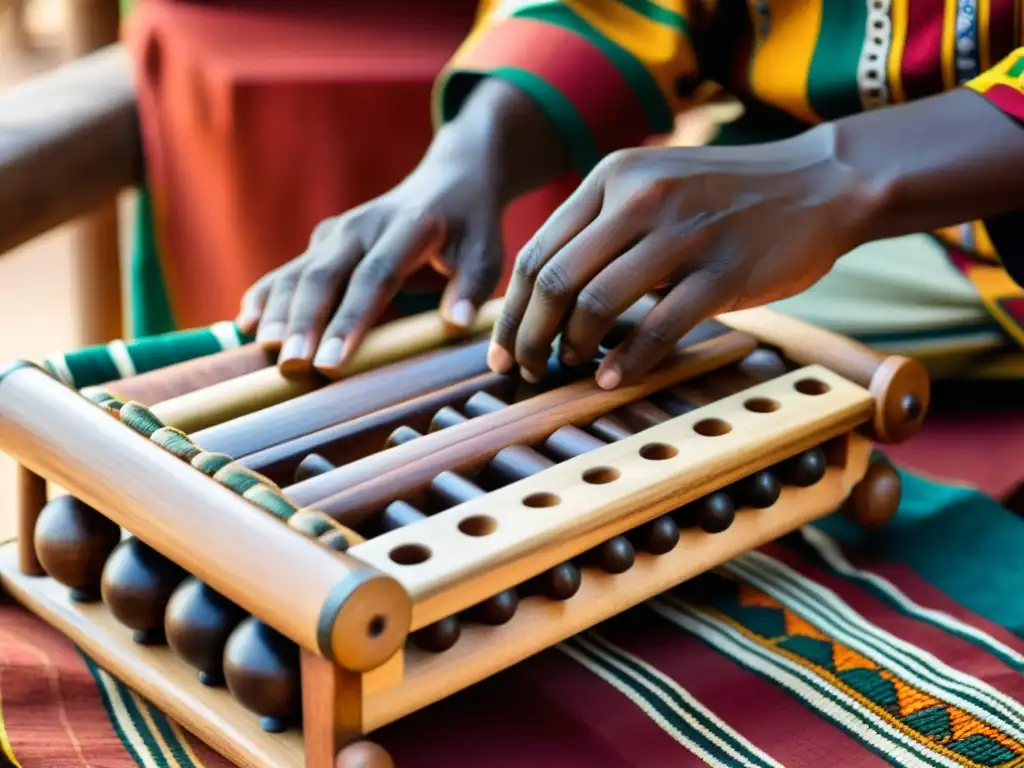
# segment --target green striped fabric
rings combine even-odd
[[[133,341],[118,340],[105,344],[94,345],[72,352],[54,354],[44,360],[43,365],[50,373],[69,387],[80,389],[144,373],[246,344],[252,341],[252,337],[242,334],[232,322],[222,322],[203,328],[156,335]]]

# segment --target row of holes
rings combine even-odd
[[[389,553],[390,560],[400,565],[417,565],[431,558],[431,551],[426,546],[419,544],[405,544],[397,547]],[[487,515],[475,515],[458,522],[458,530],[467,536],[482,537],[492,534],[498,527],[497,520]],[[614,482],[620,477],[620,472],[613,467],[599,466],[583,471],[581,478],[587,484],[602,485]],[[671,459],[679,453],[674,446],[663,443],[650,443],[640,447],[639,454],[644,460],[659,461]],[[697,434],[707,437],[721,436],[730,433],[732,426],[722,419],[710,418],[695,423],[692,428]],[[560,496],[550,492],[537,492],[527,495],[522,501],[523,505],[530,508],[547,508],[557,506],[561,503]],[[828,384],[816,379],[801,379],[794,384],[795,389],[802,394],[810,396],[822,395],[829,391]],[[744,406],[747,410],[756,413],[772,413],[780,408],[779,401],[767,398],[759,397],[745,401]]]

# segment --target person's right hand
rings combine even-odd
[[[395,189],[357,208],[319,223],[304,254],[260,279],[244,296],[238,324],[246,332],[256,331],[256,342],[268,345],[283,344],[278,365],[293,369],[308,368],[311,362],[318,370],[331,375],[349,357],[392,300],[407,277],[428,263],[451,277],[441,305],[442,316],[455,326],[466,327],[472,322],[477,307],[492,295],[501,273],[500,204],[495,186],[486,167],[472,167],[455,152],[436,145],[417,169]]]
[[[500,280],[503,258],[500,222],[504,206],[516,196],[545,182],[565,169],[568,157],[555,132],[534,103],[514,86],[497,80],[485,80],[476,87],[457,119],[440,130],[422,162],[400,185],[382,196],[317,226],[305,253],[260,279],[244,296],[237,323],[243,332],[256,334],[257,342],[269,346],[282,345],[278,363],[284,370],[307,370],[311,364],[325,375],[336,375],[409,276],[427,264],[450,277],[440,308],[443,317],[455,327],[469,327],[479,306],[491,296]]]

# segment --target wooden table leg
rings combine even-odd
[[[27,575],[37,576],[44,575],[44,571],[38,559],[34,545],[34,531],[39,514],[47,502],[47,485],[46,480],[32,472],[20,464],[17,468],[16,489],[18,504],[19,567]]]
[[[123,337],[123,312],[119,231],[117,201],[112,200],[75,222],[76,234],[75,284],[81,321],[81,335],[84,345],[104,342]],[[119,37],[119,0],[67,0],[68,22],[68,52],[71,57],[79,57],[117,41]]]

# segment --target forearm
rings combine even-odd
[[[832,130],[837,160],[852,170],[869,198],[871,215],[865,225],[867,240],[929,231],[1024,208],[1024,127],[973,90],[959,89],[931,98],[840,120],[825,130]]]
[[[495,179],[502,202],[506,203],[554,179],[570,169],[570,153],[554,127],[536,103],[516,86],[499,79],[485,78],[474,88],[457,117],[440,128],[427,157],[442,162],[469,162]]]

